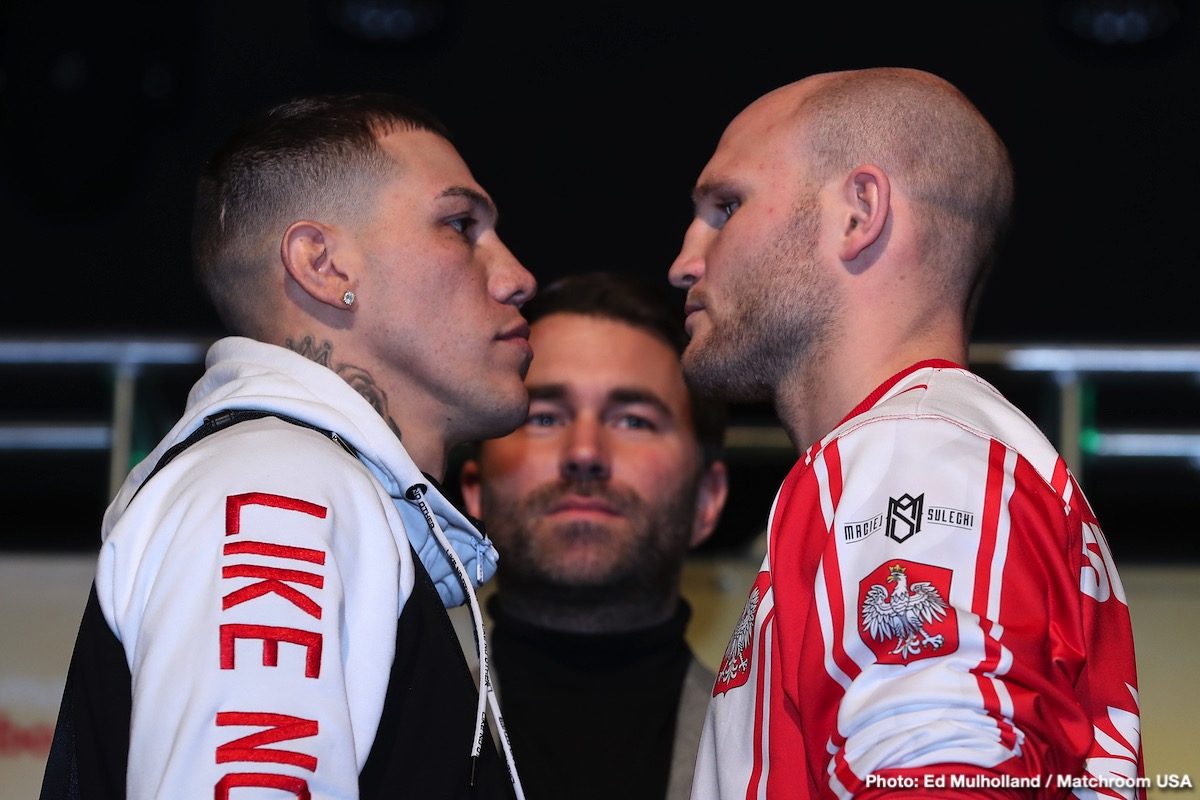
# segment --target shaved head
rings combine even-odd
[[[800,156],[814,184],[863,164],[875,164],[887,172],[897,190],[922,207],[917,230],[918,243],[932,288],[959,299],[968,323],[1010,216],[1013,194],[1013,174],[1008,152],[997,133],[966,96],[944,79],[923,71],[901,68],[875,68],[822,74],[779,88],[755,102],[773,113],[772,106],[795,127]]]

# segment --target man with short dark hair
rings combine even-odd
[[[490,599],[494,669],[516,758],[529,798],[658,800],[688,796],[697,742],[714,675],[694,658],[684,637],[691,610],[680,594],[681,573],[686,554],[713,533],[728,491],[725,467],[720,458],[724,419],[722,407],[688,390],[678,358],[685,341],[679,304],[664,287],[606,272],[571,276],[551,285],[525,307],[536,355],[526,380],[532,401],[525,425],[506,437],[483,442],[476,457],[463,465],[462,487],[468,510],[484,519],[501,555],[495,593]]]
[[[698,799],[760,797],[1060,797],[1067,792],[1055,777],[1077,781],[1083,795],[1144,795],[1133,638],[1124,593],[1098,521],[1063,460],[1031,421],[965,366],[974,307],[1011,212],[1013,171],[1002,139],[964,94],[940,77],[913,69],[879,68],[819,74],[775,90],[754,101],[730,123],[694,188],[695,215],[668,276],[688,293],[686,373],[697,385],[730,398],[771,400],[800,457],[780,489],[771,512],[766,556],[720,666],[698,759],[693,796]]]
[[[509,752],[507,771],[486,730],[485,702],[498,709],[486,684],[474,688],[445,609],[465,602],[478,614],[473,588],[494,572],[495,548],[438,490],[451,446],[508,431],[525,418],[528,399],[522,379],[532,357],[519,307],[535,292],[534,280],[496,236],[496,209],[434,117],[388,94],[305,97],[273,108],[243,127],[207,164],[199,183],[194,232],[195,265],[223,321],[234,335],[214,343],[181,421],[132,473],[105,514],[97,573],[73,657],[42,798],[333,797],[505,798],[521,791]]]

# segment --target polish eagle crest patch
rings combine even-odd
[[[953,572],[945,568],[898,559],[885,562],[859,582],[860,635],[881,664],[907,664],[921,659],[949,654],[957,650],[959,645],[956,610],[948,603]]]
[[[764,570],[758,576],[751,590],[742,614],[732,634],[719,667],[712,694],[713,697],[745,684],[749,678],[753,655],[753,647],[756,619],[764,597],[770,586],[770,574]]]

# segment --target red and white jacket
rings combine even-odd
[[[879,387],[832,432],[808,449],[786,478],[771,510],[767,554],[719,669],[696,766],[693,799],[975,796],[1145,797],[1133,638],[1126,600],[1108,545],[1091,509],[1061,457],[1034,424],[985,381],[947,361],[915,364]]]

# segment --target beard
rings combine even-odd
[[[720,296],[724,306],[710,307],[702,290],[691,296],[704,304],[709,324],[700,337],[691,339],[682,359],[686,379],[697,391],[733,401],[773,400],[777,389],[795,365],[816,359],[833,326],[837,301],[836,286],[815,259],[819,224],[819,207],[815,193],[798,202],[785,231],[771,243],[726,265],[725,270],[732,275],[736,290]]]
[[[569,606],[589,609],[599,607],[635,609],[655,606],[677,591],[683,560],[690,547],[699,474],[663,494],[654,486],[656,504],[652,505],[631,489],[591,480],[562,480],[547,484],[518,499],[490,492],[484,481],[481,498],[486,527],[501,554],[497,578],[506,603],[518,602],[527,607]],[[568,494],[602,499],[619,513],[609,521],[578,520],[557,522],[547,519],[547,512]]]

